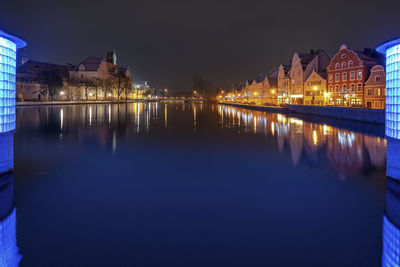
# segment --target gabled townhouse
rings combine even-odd
[[[327,92],[326,90],[327,86],[326,82],[327,74],[327,67],[330,63],[330,59],[328,55],[322,50],[318,50],[314,58],[310,62],[307,66],[305,72],[304,95],[304,105],[325,105],[327,98]]]
[[[365,83],[364,92],[365,103],[364,107],[368,108],[377,109],[385,109],[386,89],[386,78],[385,71],[384,67],[380,65],[376,65],[371,69],[369,77]]]
[[[279,70],[273,70],[268,73],[265,77],[264,82],[264,91],[267,97],[263,100],[263,104],[267,105],[271,105],[275,106],[278,105],[278,93],[277,95],[278,87],[278,78]]]
[[[365,101],[364,86],[371,69],[376,65],[380,64],[383,60],[382,56],[370,49],[364,49],[364,51],[354,51],[349,49],[346,45],[342,45],[339,50],[332,59],[327,69],[328,78],[328,91],[329,95],[328,104],[342,106],[349,106],[364,107]]]
[[[293,57],[291,66],[290,75],[291,82],[290,83],[290,104],[304,104],[304,83],[306,79],[312,72],[314,70],[324,69],[323,66],[329,64],[329,56],[322,50],[318,50],[316,51],[312,49],[309,53],[295,53]]]
[[[282,65],[282,63],[279,67],[278,71],[277,82],[277,93],[278,105],[288,104],[289,103],[290,83],[290,74],[289,76],[291,65]]]

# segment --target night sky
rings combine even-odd
[[[331,57],[343,42],[351,48],[375,47],[378,43],[400,35],[400,0],[363,1],[341,0],[332,1],[314,0],[295,1],[291,0],[278,1],[234,0],[224,1],[210,0],[196,1],[192,0],[178,1],[157,0],[125,1],[117,0],[109,1],[3,0],[0,4],[0,28],[23,37],[27,40],[32,59],[63,64],[70,62],[77,64],[88,55],[101,56],[111,49],[116,48],[119,64],[129,66],[136,81],[148,80],[151,85],[173,91],[191,90],[193,75],[197,73],[216,85],[237,83],[266,72],[282,63],[288,63],[295,51],[307,51],[311,48],[325,49]]]

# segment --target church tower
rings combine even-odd
[[[117,58],[115,48],[114,50],[107,53],[107,62],[113,64],[113,65],[117,65]]]

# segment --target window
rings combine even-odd
[[[357,80],[361,80],[362,78],[362,72],[360,69],[357,73]]]
[[[362,85],[363,84],[359,83],[357,85],[357,90],[358,92],[362,91]]]
[[[350,74],[350,80],[355,80],[355,71],[351,71]]]
[[[350,68],[353,67],[353,61],[350,60],[348,63],[348,67]]]
[[[342,54],[341,56],[342,58],[346,58],[346,54]]]
[[[336,85],[335,88],[335,92],[338,93],[340,89],[338,88],[340,88],[339,85]]]
[[[331,85],[329,85],[329,92],[333,92],[333,86]]]
[[[375,76],[375,82],[377,82],[381,81],[381,77],[379,76]]]
[[[336,73],[335,76],[335,81],[338,82],[340,81],[340,73]]]
[[[294,85],[295,81],[296,80],[292,79],[292,85]]]
[[[352,83],[350,86],[350,89],[353,93],[355,90],[355,84]]]
[[[379,88],[377,88],[377,95],[380,96],[381,94],[381,89]]]
[[[380,102],[376,101],[375,102],[375,108],[380,108]]]
[[[329,76],[329,82],[332,83],[333,81],[333,76],[331,73]]]
[[[340,69],[340,64],[338,63],[336,63],[335,68],[336,70]]]
[[[346,62],[342,62],[342,69],[346,68]]]
[[[342,79],[343,81],[347,81],[347,72],[343,72],[342,75]]]
[[[345,83],[342,88],[343,88],[343,92],[347,92],[347,85]]]
[[[368,101],[367,104],[367,108],[371,108],[372,107],[371,102]]]
[[[372,89],[368,89],[367,92],[368,95],[372,95]]]

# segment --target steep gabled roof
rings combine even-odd
[[[307,67],[306,66],[314,59],[314,57],[318,54],[313,51],[309,52],[311,53],[298,53],[298,55],[300,59],[301,63],[303,67],[303,69]]]
[[[103,60],[104,59],[96,57],[90,56],[89,56],[78,65],[82,65],[83,64],[85,68],[85,71],[97,71],[99,67]]]
[[[263,82],[265,80],[266,74],[259,74],[255,80],[257,84],[258,83]]]

